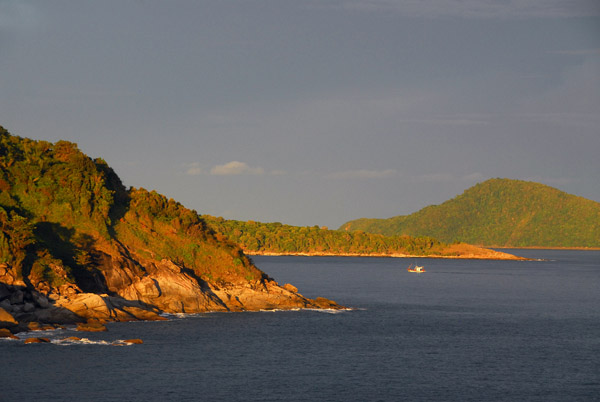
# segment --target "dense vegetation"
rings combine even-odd
[[[99,271],[107,257],[127,259],[135,254],[133,261],[167,259],[190,269],[199,277],[212,282],[231,282],[261,278],[263,274],[244,255],[239,247],[221,235],[214,233],[196,213],[161,195],[141,189],[125,189],[118,177],[102,159],[93,160],[80,152],[75,144],[63,141],[52,143],[13,136],[0,126],[0,264],[9,267],[15,278],[40,290],[53,288],[66,284],[74,284],[86,291],[104,291]]]
[[[304,254],[325,254],[352,255],[356,254],[369,255],[391,255],[398,254],[421,255],[439,255],[446,254],[448,245],[429,237],[391,236],[386,236],[358,231],[351,233],[316,227],[301,227],[285,225],[278,222],[272,223],[263,223],[251,221],[246,222],[231,220],[204,215],[206,222],[217,232],[222,233],[234,242],[239,244],[247,253]]]
[[[340,229],[350,232],[357,230],[388,235],[432,236],[447,242],[458,241],[489,246],[530,247],[600,247],[600,203],[580,197],[568,194],[548,186],[532,182],[504,179],[491,179],[468,189],[462,194],[439,205],[429,206],[413,214],[385,219],[360,219],[346,223]]]

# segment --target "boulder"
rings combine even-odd
[[[43,309],[49,308],[50,306],[49,300],[44,296],[38,293],[34,293],[32,296],[34,301],[36,305]]]
[[[287,283],[283,285],[283,288],[293,293],[298,293],[298,288],[288,283]]]
[[[0,338],[5,338],[16,339],[20,339],[14,335],[13,335],[11,331],[5,328],[0,328]]]
[[[7,299],[0,301],[0,307],[6,309],[4,310],[8,311],[12,310],[12,304],[8,301],[10,300]]]
[[[62,297],[56,300],[55,306],[60,308],[65,309],[86,320],[117,321],[148,320],[165,320],[159,314],[160,311],[154,306],[149,306],[137,300],[126,300],[120,297],[115,297],[104,294],[81,293],[70,297]]]
[[[317,299],[313,300],[305,297],[300,294],[280,286],[274,281],[265,281],[264,285],[254,287],[240,286],[232,286],[220,288],[213,288],[214,293],[224,302],[231,311],[251,311],[262,310],[316,308],[342,308],[330,300],[324,299]]]
[[[168,260],[163,260],[158,264],[148,266],[146,275],[141,278],[134,278],[129,286],[119,289],[118,294],[126,300],[137,300],[146,305],[154,306],[163,311],[171,313],[196,313],[208,311],[227,311],[228,309],[202,280],[196,277],[194,273]]]
[[[90,322],[77,324],[76,330],[78,331],[93,332],[104,332],[109,330],[101,323],[96,321],[92,321]]]
[[[314,301],[317,306],[317,307],[325,309],[339,309],[340,307],[337,303],[331,300],[321,297],[317,297]]]
[[[27,323],[27,326],[28,330],[33,331],[42,331],[42,327],[40,323],[35,321]]]
[[[82,321],[82,318],[70,311],[64,308],[51,306],[46,309],[37,309],[30,313],[29,313],[27,317],[23,317],[23,320],[36,321],[47,323],[60,324],[71,324]]]
[[[14,305],[15,304],[22,304],[24,300],[24,294],[21,290],[17,289],[18,290],[13,291],[9,299],[10,303]]]
[[[16,319],[7,311],[4,308],[0,307],[0,328],[4,328],[13,326],[18,325],[18,323]]]
[[[50,343],[50,339],[49,338],[37,337],[33,337],[31,338],[27,338],[24,343],[26,344],[35,343]]]
[[[77,315],[86,319],[109,319],[111,315],[110,310],[105,300],[101,295],[90,293],[81,293],[68,297],[62,297],[55,302],[56,306],[69,310]]]
[[[12,293],[11,287],[5,284],[0,282],[0,301],[1,301],[10,297]]]
[[[140,339],[126,339],[128,340],[124,340],[123,343],[132,344],[143,344],[143,341]]]

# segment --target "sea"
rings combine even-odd
[[[25,344],[21,341],[0,340],[0,401],[433,401],[600,401],[600,251],[546,250],[509,250],[532,261],[495,261],[450,259],[268,256],[252,257],[256,265],[280,283],[293,283],[305,297],[327,296],[350,309],[342,311],[316,310],[200,314],[189,316],[171,316],[164,322],[108,323],[108,333],[79,333],[72,328],[20,335],[50,337],[51,344]],[[140,337],[144,343],[124,346],[116,341]],[[408,273],[409,264],[424,265],[426,273]],[[85,337],[77,342],[60,341],[69,336]]]

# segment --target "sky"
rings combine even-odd
[[[0,0],[0,124],[14,135],[47,141],[72,140],[87,156],[104,158],[126,185],[154,190],[198,212],[233,219],[337,228],[347,221],[361,217],[380,218],[409,214],[429,205],[442,203],[481,181],[496,177],[535,181],[600,202],[600,0],[100,0]]]

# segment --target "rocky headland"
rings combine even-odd
[[[126,189],[112,169],[101,159],[92,159],[80,152],[75,144],[63,141],[51,143],[13,136],[0,126],[0,328],[11,333],[52,328],[67,324],[79,324],[82,330],[102,330],[102,324],[109,321],[162,320],[164,314],[311,308],[320,309],[340,309],[339,304],[324,298],[306,298],[292,285],[280,285],[254,265],[241,248],[210,228],[197,213],[155,192],[132,188]]]

